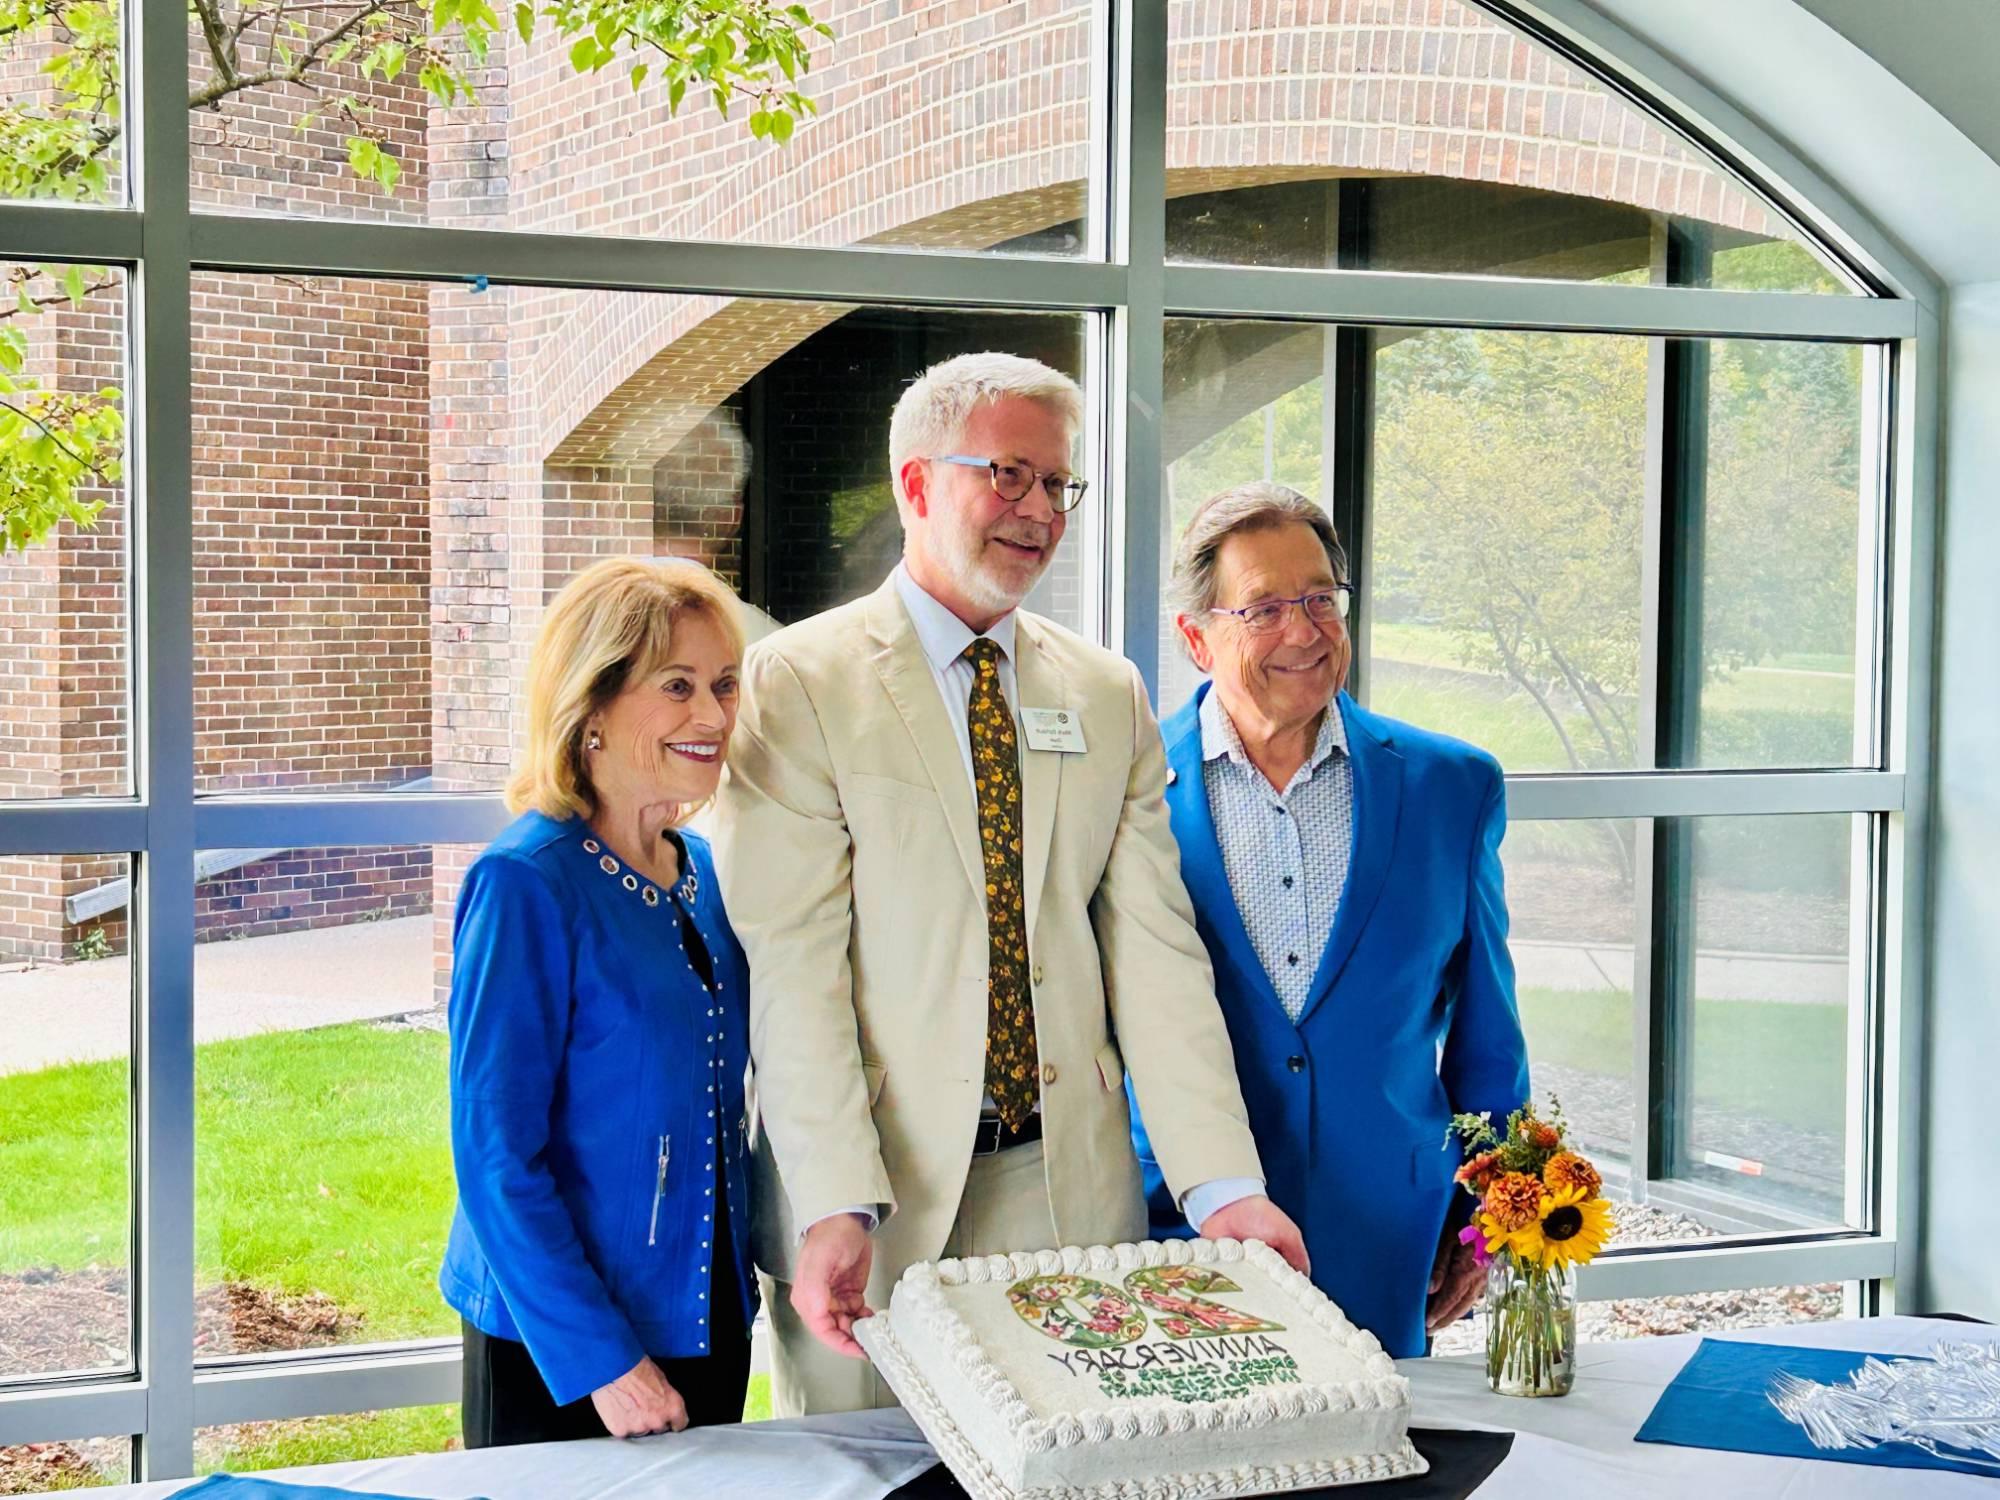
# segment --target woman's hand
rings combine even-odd
[[[620,1378],[592,1392],[591,1400],[611,1437],[627,1438],[685,1429],[689,1421],[684,1400],[650,1357],[646,1357]]]

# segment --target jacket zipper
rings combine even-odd
[[[670,1158],[670,1136],[662,1135],[658,1137],[658,1146],[655,1190],[652,1202],[647,1244],[651,1247],[656,1245],[657,1226]]]

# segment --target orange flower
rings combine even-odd
[[[1487,1151],[1467,1161],[1456,1171],[1455,1180],[1470,1187],[1473,1191],[1483,1194],[1500,1170],[1497,1151]]]
[[[1543,1181],[1551,1192],[1559,1193],[1566,1188],[1574,1188],[1580,1191],[1585,1200],[1597,1198],[1602,1185],[1601,1175],[1591,1163],[1573,1152],[1564,1151],[1551,1158],[1544,1168]]]
[[[1511,1232],[1538,1220],[1544,1186],[1535,1178],[1523,1172],[1508,1172],[1499,1176],[1487,1189],[1484,1201],[1484,1209],[1501,1229]]]
[[[1538,1149],[1555,1150],[1561,1146],[1561,1133],[1554,1125],[1538,1120],[1530,1120],[1525,1123],[1525,1133],[1529,1143]]]

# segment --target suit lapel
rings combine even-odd
[[[867,608],[868,631],[875,645],[873,664],[915,743],[937,794],[967,877],[977,892],[984,893],[985,879],[974,797],[961,752],[944,703],[914,627],[896,594],[893,579],[875,592]]]
[[[1169,722],[1166,749],[1170,771],[1166,798],[1180,854],[1182,876],[1199,919],[1214,933],[1227,959],[1281,1018],[1284,1010],[1245,929],[1222,858],[1205,784],[1199,711],[1200,698],[1211,689],[1204,682],[1188,705]]]
[[[1332,990],[1367,925],[1380,898],[1392,860],[1400,819],[1404,762],[1390,740],[1379,732],[1371,717],[1360,711],[1343,692],[1335,702],[1343,714],[1353,772],[1354,846],[1333,927],[1300,1018],[1302,1025]]]
[[[1047,872],[1065,754],[1030,749],[1024,736],[1018,741],[1023,803],[1023,890],[1031,945]],[[1036,622],[1028,615],[1017,615],[1015,644],[1016,716],[1025,720],[1024,708],[1069,707],[1062,673],[1047,652]]]

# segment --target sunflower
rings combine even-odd
[[[1564,1151],[1551,1158],[1542,1171],[1544,1185],[1552,1192],[1572,1187],[1580,1190],[1586,1199],[1597,1198],[1602,1185],[1602,1179],[1596,1168],[1584,1158],[1572,1152]]]
[[[1507,1237],[1509,1248],[1524,1261],[1536,1261],[1545,1271],[1587,1262],[1603,1249],[1614,1224],[1609,1205],[1600,1198],[1587,1198],[1579,1187],[1565,1187],[1541,1198],[1538,1217]]]

